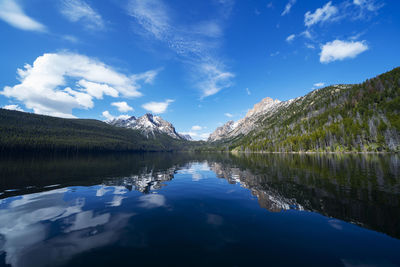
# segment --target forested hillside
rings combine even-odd
[[[138,131],[130,129],[119,128],[97,120],[83,119],[66,119],[8,110],[0,109],[0,151],[69,151],[73,152],[80,151],[165,151],[180,150],[186,147],[187,141],[177,140],[163,134],[159,134],[153,138],[147,138]]]
[[[268,151],[272,152],[311,151],[400,151],[400,67],[374,78],[368,80],[361,84],[351,85],[335,85],[316,90],[303,97],[296,98],[290,105],[279,110],[271,116],[266,115],[257,121],[257,128],[245,136],[241,135],[231,139],[218,142],[214,144],[218,149],[240,151]]]

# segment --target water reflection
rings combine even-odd
[[[202,222],[217,231],[216,237],[226,241],[218,243],[217,250],[226,243],[237,243],[239,239],[226,231],[225,226],[237,230],[228,215],[222,215],[224,208],[236,216],[234,206],[237,196],[223,195],[218,189],[223,188],[225,192],[236,192],[232,185],[237,184],[249,191],[256,197],[260,207],[274,213],[288,210],[317,212],[328,217],[327,223],[334,229],[343,230],[343,223],[341,219],[400,239],[400,162],[398,156],[366,155],[236,155],[214,154],[167,154],[119,155],[43,158],[5,158],[0,161],[0,238],[0,255],[3,251],[4,262],[13,266],[38,266],[64,264],[78,255],[117,243],[135,247],[145,247],[149,245],[149,236],[145,236],[144,232],[135,230],[135,218],[142,215],[163,217],[168,228],[174,223],[179,227],[183,216],[200,209],[203,213]],[[214,210],[204,209],[206,198],[213,199]],[[228,184],[220,184],[214,176],[227,180]],[[162,189],[166,186],[172,190],[168,197]],[[200,219],[193,217],[201,230]],[[350,264],[352,260],[347,259],[341,261]],[[193,195],[200,195],[196,202]],[[180,208],[182,213],[175,214]],[[167,214],[158,210],[163,209]],[[156,220],[153,224],[161,223]]]
[[[86,197],[69,197],[74,189],[64,188],[6,199],[1,202],[0,219],[1,223],[0,232],[2,241],[1,250],[5,252],[5,262],[14,266],[34,266],[55,265],[65,261],[74,255],[93,248],[103,246],[118,239],[129,218],[135,214],[123,213],[113,215],[108,211],[84,210],[91,204]],[[84,195],[96,192],[87,191]],[[58,233],[55,236],[55,229]]]
[[[333,217],[350,222],[400,238],[400,163],[398,155],[277,155],[244,155],[235,159],[233,165],[227,164],[214,164],[213,168],[217,175],[226,179],[231,183],[239,182],[245,187],[251,190],[254,195],[258,198],[260,206],[272,211],[278,211],[292,209],[315,211],[329,217]]]

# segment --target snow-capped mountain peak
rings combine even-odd
[[[156,133],[163,133],[168,135],[173,138],[178,139],[191,140],[186,137],[177,133],[174,127],[170,122],[166,121],[159,116],[148,113],[138,118],[134,116],[124,119],[115,119],[108,122],[109,124],[120,127],[138,130],[142,132],[146,137],[154,137]]]

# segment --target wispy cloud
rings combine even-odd
[[[23,30],[33,31],[44,32],[46,31],[46,27],[39,22],[26,15],[21,6],[14,0],[0,0],[0,18],[7,23],[16,28]]]
[[[309,27],[316,24],[325,22],[333,19],[338,12],[338,8],[335,6],[333,6],[331,1],[327,3],[322,7],[315,10],[315,12],[308,11],[305,14],[304,22],[307,27]]]
[[[232,84],[231,78],[233,78],[234,74],[227,72],[222,71],[218,64],[213,63],[205,63],[198,66],[199,74],[199,78],[202,80],[198,83],[198,87],[202,90],[202,98],[213,95],[217,93],[224,88],[230,87]]]
[[[152,84],[155,78],[161,69],[158,69],[154,70],[150,70],[143,73],[135,74],[131,75],[130,78],[135,82],[142,81],[147,84]]]
[[[373,12],[378,10],[384,6],[384,4],[375,0],[353,0],[353,4],[358,6],[362,9],[367,9],[365,10],[371,11]]]
[[[224,115],[230,118],[234,117],[233,116],[233,114],[229,113],[224,113]]]
[[[133,111],[133,108],[126,103],[128,102],[123,101],[121,102],[115,102],[111,103],[111,105],[117,108],[119,112],[124,112]]]
[[[163,43],[177,55],[178,60],[189,66],[195,80],[195,83],[202,93],[202,97],[214,95],[224,88],[231,86],[232,84],[231,80],[235,75],[227,70],[225,66],[219,59],[215,57],[215,51],[218,47],[223,33],[223,21],[230,15],[233,4],[233,0],[222,0],[218,1],[220,8],[219,16],[203,21],[199,21],[195,23],[185,24],[178,23],[170,17],[171,12],[169,7],[161,0],[131,0],[128,9],[128,14],[134,18],[137,25],[139,25],[141,30],[137,32],[143,36],[152,38]]]
[[[79,43],[79,39],[76,37],[72,35],[63,35],[62,37],[63,39],[72,43]]]
[[[281,53],[278,51],[274,52],[269,55],[272,57],[279,55]]]
[[[333,22],[341,20],[346,18],[352,20],[362,20],[367,19],[372,15],[376,14],[378,10],[384,6],[383,2],[376,0],[352,0],[354,2],[344,1],[336,6],[332,4],[332,1],[327,2],[323,7],[317,9],[313,12],[309,11],[305,13],[304,20],[305,26],[309,28],[314,25],[321,24],[328,22]]]
[[[163,102],[154,102],[154,101],[143,104],[142,107],[146,110],[151,112],[155,114],[160,114],[165,113],[169,105],[174,102],[174,100],[168,99]]]
[[[315,45],[310,43],[306,43],[305,46],[310,49],[315,49]]]
[[[251,93],[249,89],[250,88],[246,88],[246,93],[249,95],[251,95]]]
[[[195,125],[191,127],[191,130],[195,131],[199,131],[203,129],[203,127],[198,125]]]
[[[17,72],[20,83],[12,87],[6,86],[0,94],[21,101],[29,109],[33,109],[34,113],[63,117],[73,117],[72,112],[73,108],[84,109],[89,109],[94,107],[94,99],[102,99],[104,95],[115,97],[137,97],[143,95],[139,91],[141,84],[148,83],[151,81],[148,74],[127,75],[116,71],[111,67],[97,60],[83,55],[65,52],[59,53],[51,53],[45,54],[37,58],[32,65],[26,64],[23,69],[18,69]]]
[[[290,11],[292,7],[296,2],[296,0],[289,0],[289,1],[286,5],[284,10],[281,14],[281,16],[283,16],[287,14],[289,14]]]
[[[61,12],[69,21],[73,22],[77,22],[81,21],[86,28],[92,30],[100,30],[104,29],[105,24],[100,14],[98,13],[90,6],[83,0],[63,0],[61,7]]]
[[[286,41],[290,43],[291,42],[295,39],[296,35],[294,34],[289,35],[286,39]]]
[[[332,62],[338,60],[343,60],[349,58],[354,58],[361,53],[368,50],[368,46],[365,41],[357,41],[359,42],[349,41],[335,40],[325,44],[321,47],[320,60],[321,63],[327,63]]]
[[[316,88],[321,87],[325,85],[325,83],[321,82],[317,82],[319,83],[315,83],[313,86]]]
[[[301,32],[299,35],[303,36],[308,39],[312,39],[313,37],[310,31],[308,30],[304,30],[306,31]]]

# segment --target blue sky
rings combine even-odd
[[[400,65],[400,1],[386,0],[334,0],[330,1],[282,0],[208,0],[200,1],[178,0],[112,0],[106,1],[78,0],[0,0],[1,59],[0,64],[0,107],[63,117],[93,118],[103,120],[114,117],[130,115],[140,116],[147,112],[158,114],[175,125],[177,131],[191,133],[195,139],[204,138],[217,127],[229,120],[238,120],[256,103],[266,97],[282,100],[295,98],[321,86],[340,83],[357,83]]]

